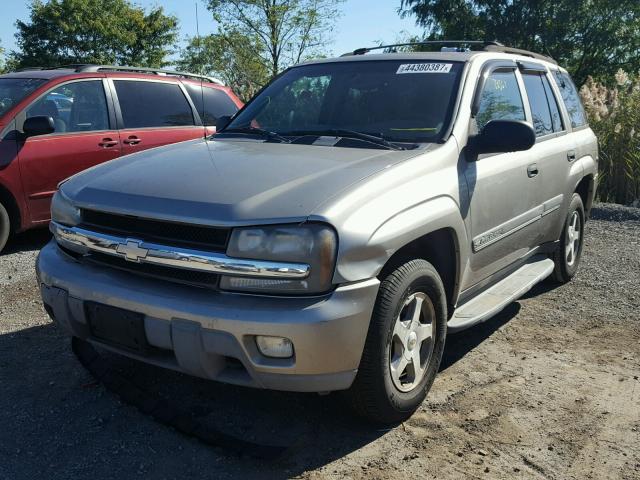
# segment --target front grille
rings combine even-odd
[[[159,243],[164,245],[218,252],[225,252],[230,233],[230,228],[205,226],[141,218],[133,216],[115,214],[85,209],[82,212],[82,228],[102,233],[125,237],[134,238],[145,241]]]
[[[215,289],[218,287],[219,275],[214,273],[201,272],[149,264],[129,262],[125,259],[97,252],[93,252],[83,255],[71,251],[63,247],[59,247],[66,253],[80,262],[92,265],[113,268],[137,275],[169,282],[182,284],[204,288]]]

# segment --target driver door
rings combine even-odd
[[[102,79],[94,78],[68,82],[58,86],[43,95],[16,117],[16,127],[20,132],[25,119],[34,116],[49,116],[54,120],[55,130],[52,134],[34,136],[21,140],[18,144],[18,154],[23,188],[32,222],[47,222],[50,217],[50,201],[60,182],[70,176],[97,164],[119,157],[121,153],[119,133],[115,128],[110,128],[113,123]]]
[[[526,255],[538,243],[540,210],[536,192],[539,187],[535,161],[532,150],[517,152],[481,155],[476,159],[468,159],[464,167],[464,176],[468,186],[470,206],[470,226],[472,242],[472,254],[470,258],[470,270],[465,287],[472,286]],[[514,68],[501,67],[490,73],[481,93],[480,107],[475,118],[478,130],[491,120],[526,120],[522,81]]]

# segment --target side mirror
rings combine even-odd
[[[53,118],[49,116],[33,116],[25,120],[23,127],[23,131],[26,137],[42,135],[53,133],[55,130],[55,124]]]
[[[511,120],[492,120],[486,124],[479,134],[470,138],[469,145],[472,150],[475,154],[492,153],[500,153],[522,151],[528,150],[535,144],[536,138],[534,130],[529,123],[523,121]]]
[[[218,118],[216,124],[216,131],[218,132],[222,130],[228,126],[231,121],[232,116],[226,115]]]

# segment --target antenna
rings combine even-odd
[[[201,94],[201,100],[202,110],[201,119],[203,126],[203,136],[206,140],[207,134],[207,128],[205,120],[205,111],[204,94],[203,79],[201,76],[200,80]],[[196,0],[195,4],[196,24],[196,29],[201,60],[203,57],[203,51],[202,40],[200,36],[199,27],[198,3]],[[202,76],[204,74],[202,65],[199,72]]]

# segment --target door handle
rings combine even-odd
[[[527,168],[527,174],[530,178],[534,177],[538,175],[539,171],[538,167],[536,163],[532,163],[534,164],[530,164]]]
[[[576,159],[576,154],[575,150],[571,150],[567,152],[567,158],[570,163]]]
[[[98,145],[104,148],[107,148],[115,146],[118,144],[118,141],[114,140],[110,138],[103,138],[101,142],[98,143]]]
[[[128,138],[123,141],[123,143],[130,145],[136,145],[140,143],[141,143],[141,139],[135,136],[129,136]]]

